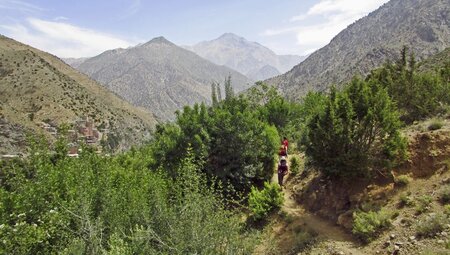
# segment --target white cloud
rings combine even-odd
[[[265,36],[272,36],[286,34],[295,34],[297,40],[296,44],[299,51],[303,54],[307,54],[324,46],[331,41],[331,39],[353,22],[363,17],[383,4],[390,0],[321,0],[306,12],[290,18],[292,26],[273,29],[268,29],[261,34]]]
[[[29,13],[44,11],[45,9],[42,8],[32,4],[27,3],[22,1],[16,0],[0,0],[0,9],[12,10]]]
[[[106,50],[116,48],[125,48],[138,43],[121,39],[115,36],[84,28],[79,27],[60,21],[49,21],[33,18],[28,18],[26,24],[4,25],[0,25],[1,29],[7,32],[5,34],[19,41],[61,57],[83,57],[94,56]]]

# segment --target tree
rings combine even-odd
[[[399,129],[401,125],[397,111],[386,90],[380,84],[373,82],[366,82],[356,78],[340,93],[333,88],[326,102],[324,110],[315,115],[308,124],[308,138],[306,142],[306,154],[310,159],[312,164],[317,167],[326,175],[339,177],[370,176],[375,169],[383,169],[392,165],[404,156],[406,148],[405,139],[400,136]]]
[[[215,82],[214,81],[211,85],[211,96],[212,106],[217,106],[218,104],[218,100],[216,92],[216,86],[217,86]]]
[[[225,90],[225,100],[229,100],[234,97],[234,91],[231,82],[231,75],[230,75],[225,78],[224,86]]]

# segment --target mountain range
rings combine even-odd
[[[304,61],[285,74],[266,80],[268,84],[276,86],[286,97],[299,98],[311,90],[320,91],[326,90],[332,84],[340,85],[348,81],[355,75],[365,75],[374,68],[379,66],[389,59],[399,57],[401,49],[405,46],[413,52],[418,60],[424,59],[445,49],[450,46],[450,5],[448,0],[391,0],[372,13],[349,26],[332,39],[330,43],[312,54]]]
[[[135,106],[143,107],[154,113],[160,120],[172,120],[175,116],[174,112],[185,106],[200,102],[210,102],[211,94],[211,84],[215,82],[219,83],[224,81],[226,77],[231,76],[232,84],[236,92],[242,91],[250,87],[253,82],[242,74],[227,67],[217,65],[204,59],[192,52],[174,44],[163,37],[157,37],[146,43],[131,48],[110,50],[82,62],[77,69],[91,77]]]
[[[3,36],[0,37],[0,154],[23,152],[25,145],[25,133],[44,133],[41,126],[43,122],[52,124],[56,127],[61,124],[69,124],[81,118],[89,117],[97,125],[110,129],[109,137],[114,138],[117,149],[125,149],[148,138],[157,123],[156,119],[153,114],[145,110],[136,108],[118,97],[96,82],[71,67],[56,57]]]
[[[188,49],[191,50],[200,56],[210,61],[219,65],[224,65],[236,70],[254,80],[263,80],[288,71],[295,65],[299,64],[306,57],[294,55],[278,55],[268,48],[256,42],[252,42],[232,33],[226,33],[216,39],[209,41],[204,41],[192,46],[184,46]]]

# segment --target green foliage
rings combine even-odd
[[[432,201],[432,197],[431,197],[427,195],[423,195],[417,199],[418,203],[416,207],[416,212],[417,214],[421,214],[429,210],[431,208],[429,207]]]
[[[248,236],[239,219],[233,212],[225,209],[225,205],[219,191],[207,186],[208,180],[199,170],[201,163],[196,160],[192,151],[188,149],[177,167],[177,179],[168,178],[167,172],[147,169],[154,162],[148,149],[135,150],[113,157],[102,157],[88,150],[83,150],[79,158],[62,157],[53,161],[46,142],[37,138],[32,145],[31,155],[25,160],[0,161],[0,217],[2,221],[0,227],[0,254],[200,254],[249,254],[254,244],[254,239]]]
[[[404,157],[406,149],[405,139],[399,134],[400,123],[397,112],[385,89],[375,82],[366,82],[356,78],[341,93],[332,88],[331,95],[327,98],[324,110],[316,114],[308,124],[308,138],[305,142],[306,153],[312,164],[320,169],[325,175],[341,177],[368,176],[374,167],[381,168],[391,166]]]
[[[441,203],[445,205],[448,204],[450,204],[450,186],[446,186],[448,187],[445,187],[443,191],[441,192],[440,197]]]
[[[432,131],[435,130],[441,129],[443,127],[444,123],[442,119],[440,119],[434,118],[436,119],[432,119],[428,126],[428,130]]]
[[[400,206],[405,206],[410,207],[414,205],[415,203],[413,199],[408,195],[404,194],[403,193],[400,197]]]
[[[248,201],[249,205],[249,210],[250,208],[252,214],[252,218],[256,220],[260,220],[266,218],[270,212],[275,209],[280,208],[284,200],[283,193],[281,192],[281,188],[278,184],[274,183],[264,182],[264,188],[260,192],[256,187],[252,187],[249,197]]]
[[[448,205],[444,205],[444,214],[448,216],[449,218],[450,216],[450,204],[446,204]]]
[[[387,63],[382,68],[375,70],[366,78],[371,81],[375,81],[379,82],[388,90],[389,94],[397,104],[400,110],[402,119],[409,123],[432,116],[442,112],[445,105],[450,104],[450,89],[448,75],[448,65],[438,73],[418,73],[415,59],[413,53],[408,57],[408,51],[405,47],[402,52],[402,58],[395,63]]]
[[[391,215],[387,212],[383,210],[377,212],[372,211],[366,212],[354,212],[353,217],[354,220],[352,232],[355,235],[364,242],[370,242],[376,237],[384,230],[391,226]]]
[[[167,169],[175,178],[176,174],[173,166],[179,164],[179,159],[184,157],[188,147],[192,148],[196,162],[204,161],[202,168],[203,172],[227,184],[232,184],[237,191],[249,191],[251,186],[256,183],[261,184],[271,177],[274,164],[274,157],[279,141],[278,130],[260,118],[258,108],[252,107],[248,99],[242,96],[227,99],[214,107],[207,107],[203,104],[184,108],[183,112],[178,112],[176,123],[160,125],[157,128],[152,145],[153,149],[154,167]]]
[[[428,237],[432,237],[436,234],[439,233],[445,229],[446,224],[448,224],[449,220],[447,216],[441,213],[436,213],[429,216],[425,219],[426,220],[420,222],[417,227],[416,231],[419,236]]]
[[[295,176],[296,175],[300,172],[300,163],[298,158],[294,156],[291,156],[290,159],[290,169],[291,173]]]
[[[411,179],[408,175],[399,175],[401,176],[397,176],[395,180],[395,184],[401,186],[406,186],[410,183]]]

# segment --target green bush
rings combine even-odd
[[[450,103],[450,87],[448,84],[448,76],[449,64],[439,73],[417,73],[417,64],[413,54],[408,55],[408,51],[405,47],[401,53],[402,58],[394,63],[391,62],[386,64],[381,68],[372,71],[367,80],[374,80],[381,83],[388,90],[389,94],[397,104],[402,114],[401,118],[408,123],[436,115],[445,111],[445,109]]]
[[[300,170],[300,163],[298,158],[294,156],[291,156],[290,159],[290,169],[291,173],[295,176],[295,175],[299,174]]]
[[[428,126],[428,130],[433,131],[433,130],[437,130],[442,128],[444,124],[443,120],[439,119],[435,119],[431,120],[431,121]]]
[[[410,207],[414,205],[415,203],[413,199],[408,195],[402,194],[400,197],[400,206],[405,206]]]
[[[251,213],[251,217],[255,220],[259,220],[263,219],[267,217],[269,213],[275,209],[280,208],[284,200],[283,194],[281,188],[278,184],[274,183],[264,182],[264,189],[260,190],[254,187],[252,187],[249,197],[248,202]]]
[[[444,206],[444,213],[448,216],[450,216],[450,205],[448,204]]]
[[[419,236],[428,237],[432,237],[436,234],[439,233],[444,230],[446,225],[449,221],[447,216],[441,213],[434,213],[429,216],[423,221],[418,224],[416,231]]]
[[[421,214],[429,210],[430,209],[430,205],[432,201],[432,197],[428,195],[423,195],[417,199],[418,203],[416,207],[416,212],[417,214]]]
[[[406,186],[410,183],[411,179],[409,176],[405,175],[401,175],[399,176],[395,179],[395,183],[400,186]]]
[[[148,148],[134,150],[112,157],[102,157],[85,148],[78,158],[69,158],[63,154],[56,158],[49,152],[47,142],[37,142],[32,144],[31,155],[24,160],[0,161],[0,220],[0,254],[173,254],[249,254],[253,250],[256,233],[245,230],[238,216],[233,211],[227,210],[220,190],[216,190],[209,186],[210,181],[199,170],[200,168],[189,150],[177,167],[178,176],[174,179],[169,177],[165,171],[147,168],[153,160]]]
[[[441,203],[445,205],[450,203],[450,186],[447,186],[441,193],[440,197]]]
[[[353,225],[352,232],[357,237],[364,242],[370,242],[376,237],[384,230],[391,226],[391,216],[387,211],[381,210],[378,212],[371,211],[367,212],[354,212],[353,217],[354,221]]]
[[[372,168],[385,168],[394,165],[404,158],[406,150],[406,141],[400,134],[401,123],[395,106],[385,90],[376,82],[366,82],[356,78],[341,92],[332,89],[323,111],[315,115],[308,124],[308,138],[305,145],[306,149],[306,155],[310,158],[310,162],[326,175],[340,177],[370,176]]]

